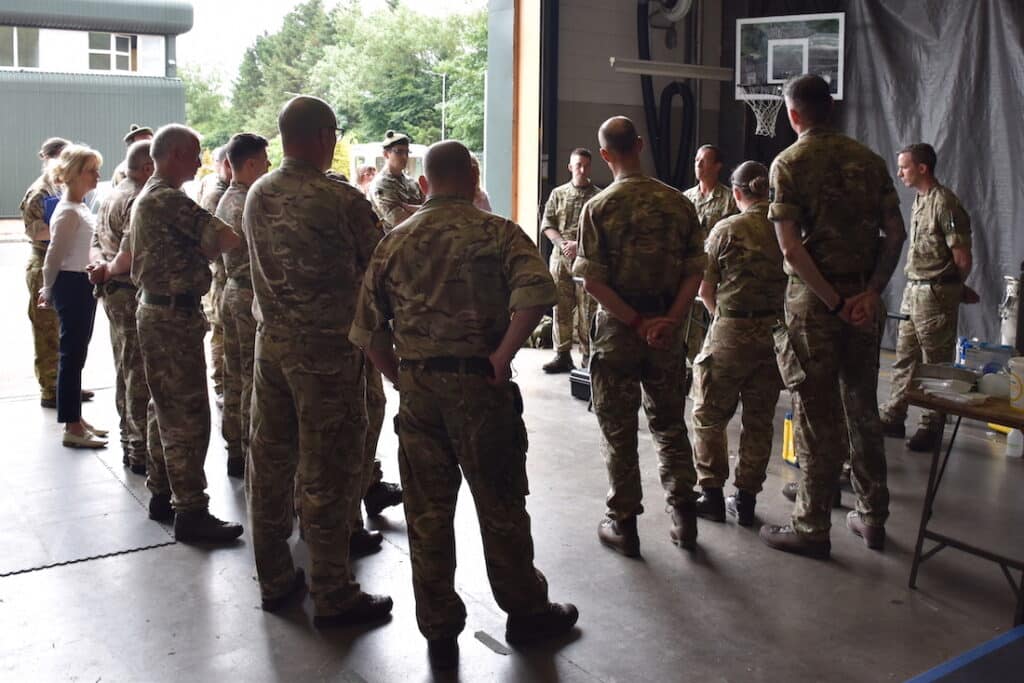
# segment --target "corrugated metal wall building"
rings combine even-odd
[[[156,128],[166,123],[185,120],[184,87],[176,75],[175,38],[193,27],[192,3],[176,0],[4,0],[0,7],[0,217],[17,217],[23,192],[39,174],[40,162],[37,155],[41,141],[56,135],[97,148],[105,158],[103,176],[108,178],[126,150],[122,139],[132,122]]]

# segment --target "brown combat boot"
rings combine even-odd
[[[578,609],[572,603],[550,603],[544,612],[534,615],[509,615],[507,619],[505,638],[510,645],[519,646],[555,637],[564,634],[574,627],[579,617]]]
[[[875,550],[883,550],[884,548],[886,534],[884,526],[873,526],[866,523],[857,511],[849,511],[846,519],[846,523],[849,530],[855,535],[862,538],[868,548]]]
[[[598,536],[601,544],[627,557],[640,557],[640,546],[637,528],[637,520],[636,516],[621,520],[615,520],[608,518],[602,520],[598,529]]]
[[[371,624],[384,621],[389,618],[393,605],[392,598],[386,595],[378,595],[361,592],[351,606],[342,611],[329,614],[315,614],[313,620],[314,627],[320,629],[324,628],[343,627],[362,624]]]
[[[942,434],[941,427],[919,427],[917,431],[907,440],[906,445],[911,451],[922,452],[930,452],[935,448],[941,438]]]
[[[697,509],[695,501],[687,501],[672,508],[671,515],[673,525],[670,531],[670,536],[673,542],[680,547],[687,550],[692,550],[696,549],[698,532],[697,525]],[[723,501],[723,522],[724,520],[724,499]]]
[[[575,368],[575,366],[570,352],[557,352],[555,358],[548,363],[542,366],[543,371],[548,374],[556,374],[569,372]]]
[[[831,547],[830,540],[817,540],[807,538],[800,534],[790,525],[779,526],[775,525],[765,525],[760,528],[759,536],[765,544],[777,550],[819,559],[829,559]]]

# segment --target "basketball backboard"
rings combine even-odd
[[[789,77],[806,73],[820,74],[830,85],[833,97],[839,100],[843,99],[844,61],[844,38],[845,14],[841,12],[742,19],[737,20],[735,82],[740,85],[776,86],[780,87]],[[736,99],[768,99],[774,95],[747,91],[736,88]]]

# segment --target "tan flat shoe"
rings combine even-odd
[[[109,434],[108,430],[98,428],[81,418],[81,424],[90,432],[96,436],[102,439],[106,439]]]
[[[99,438],[92,433],[87,431],[84,435],[79,435],[65,431],[62,442],[65,447],[87,449],[99,449],[107,447],[107,441]]]

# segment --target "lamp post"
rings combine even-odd
[[[440,76],[442,80],[442,91],[441,114],[441,127],[440,136],[441,140],[445,140],[446,118],[446,101],[447,89],[446,85],[447,77],[447,73],[441,73],[429,70],[425,70],[426,72],[436,76]]]

